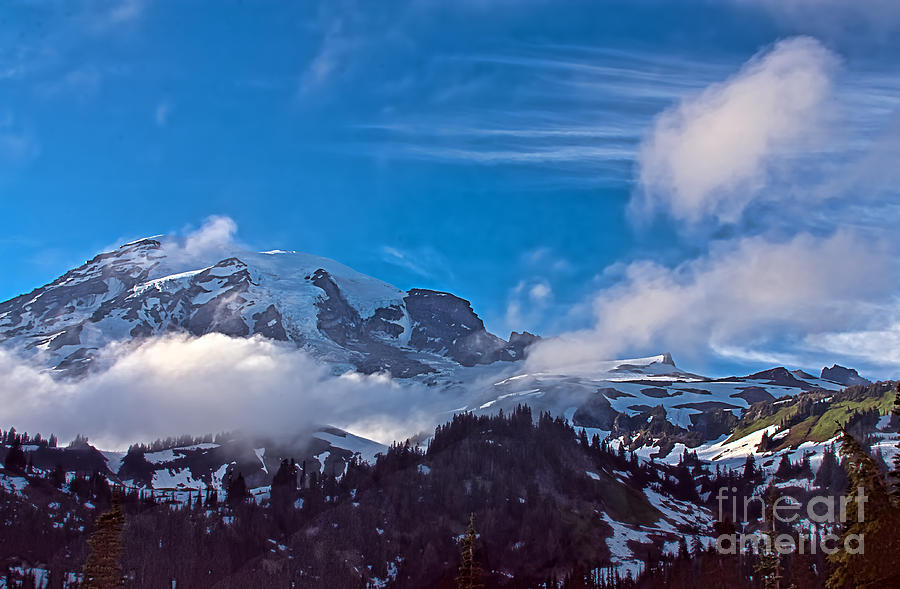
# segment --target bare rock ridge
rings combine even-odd
[[[835,364],[831,368],[823,367],[821,374],[821,378],[849,386],[856,385],[867,385],[872,383],[870,381],[860,376],[856,369],[848,368]]]

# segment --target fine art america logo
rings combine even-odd
[[[849,554],[864,554],[864,534],[847,534],[841,543],[841,537],[831,532],[839,525],[849,521],[864,522],[865,504],[868,500],[863,487],[858,487],[856,495],[838,496],[816,495],[808,500],[805,507],[793,497],[771,495],[766,498],[759,495],[738,497],[736,487],[720,487],[717,496],[719,522],[751,523],[750,513],[760,510],[762,526],[752,533],[721,533],[716,540],[716,549],[723,554],[735,554],[762,550],[766,552],[812,554],[819,552],[832,555],[842,549]],[[798,524],[806,530],[795,537],[791,534],[774,532],[778,522],[792,526]]]

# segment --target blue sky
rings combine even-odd
[[[889,374],[900,357],[900,332],[892,328],[896,292],[880,281],[895,270],[884,222],[898,218],[893,176],[885,174],[900,135],[895,33],[900,29],[900,10],[878,0],[856,10],[837,0],[773,0],[573,2],[510,1],[308,2],[13,0],[0,8],[0,300],[44,284],[100,251],[135,237],[197,228],[209,215],[225,215],[237,222],[239,240],[253,247],[295,249],[327,256],[403,288],[431,287],[467,297],[495,333],[526,329],[546,334],[572,334],[581,348],[595,346],[610,353],[658,353],[670,347],[693,368],[720,372],[782,361],[813,368],[832,358]],[[770,107],[754,114],[768,130],[748,153],[731,139],[703,138],[702,112],[739,112],[738,92],[753,92],[774,87]],[[803,287],[773,303],[771,290],[793,289],[767,280],[751,298],[722,288],[748,279],[717,270],[758,262],[762,251],[774,260],[802,261],[794,276],[813,268]],[[808,93],[778,78],[781,67],[824,81],[822,90]],[[834,263],[821,252],[857,252],[874,263]],[[875,285],[854,291],[830,286],[843,279]],[[706,101],[696,98],[718,83],[727,91]],[[724,159],[714,165],[726,175],[709,175],[710,154]],[[612,321],[625,312],[641,318],[635,322]],[[711,309],[711,320],[683,320]],[[752,74],[754,59],[763,61],[761,75]],[[627,302],[646,301],[656,313]],[[775,43],[799,39],[779,52]],[[812,325],[823,314],[834,321]]]

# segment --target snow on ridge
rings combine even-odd
[[[321,290],[313,285],[307,278],[320,268],[326,271],[335,281],[349,304],[355,308],[363,318],[372,316],[376,309],[394,304],[400,306],[406,293],[398,288],[376,278],[360,273],[345,265],[331,259],[300,252],[291,252],[283,250],[272,250],[267,252],[234,251],[233,255],[247,264],[253,274],[263,276],[269,286],[267,290],[272,297],[286,303],[285,307],[300,304],[300,308],[306,307],[321,294]]]
[[[134,286],[133,291],[134,293],[139,294],[150,288],[156,288],[161,289],[163,284],[167,282],[176,282],[183,279],[195,276],[209,269],[209,267],[199,269],[186,271],[155,278]]]
[[[140,238],[123,244],[119,248],[119,249],[138,244],[139,243],[150,240],[155,240],[159,238],[163,238],[166,237],[165,234],[157,234],[152,236]]]
[[[318,431],[313,434],[314,437],[329,443],[333,447],[350,451],[355,453],[359,453],[362,460],[373,464],[377,454],[386,452],[387,447],[380,443],[358,436],[346,432],[343,436],[324,431]]]
[[[176,460],[184,455],[186,451],[201,450],[206,450],[219,447],[219,444],[211,443],[200,443],[187,446],[183,446],[152,452],[146,452],[143,457],[152,464],[162,464]],[[107,455],[115,453],[104,453]]]
[[[778,426],[774,425],[756,430],[734,441],[727,442],[727,438],[717,443],[698,449],[698,457],[702,459],[716,461],[724,459],[735,458],[745,459],[749,454],[756,454],[764,433],[770,437],[778,430]]]

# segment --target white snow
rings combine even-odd
[[[112,473],[117,473],[121,465],[122,460],[126,454],[126,452],[105,451],[101,453],[106,457],[107,461],[107,466]]]
[[[268,471],[264,459],[265,452],[265,448],[257,448],[253,450],[255,454],[260,461],[262,470],[268,475]]]
[[[28,486],[28,482],[25,478],[20,476],[0,475],[0,484],[6,491],[20,496],[24,496],[23,490]]]
[[[383,453],[387,451],[387,446],[374,441],[348,433],[343,436],[338,435],[328,432],[320,431],[312,434],[317,438],[327,442],[332,446],[359,454],[361,460],[371,463],[374,463],[378,454]]]
[[[724,440],[718,443],[702,447],[697,449],[698,458],[705,460],[719,460],[739,458],[744,459],[749,455],[756,452],[763,435],[765,433],[771,436],[777,431],[778,427],[773,425],[750,433],[737,440],[728,443]]]

